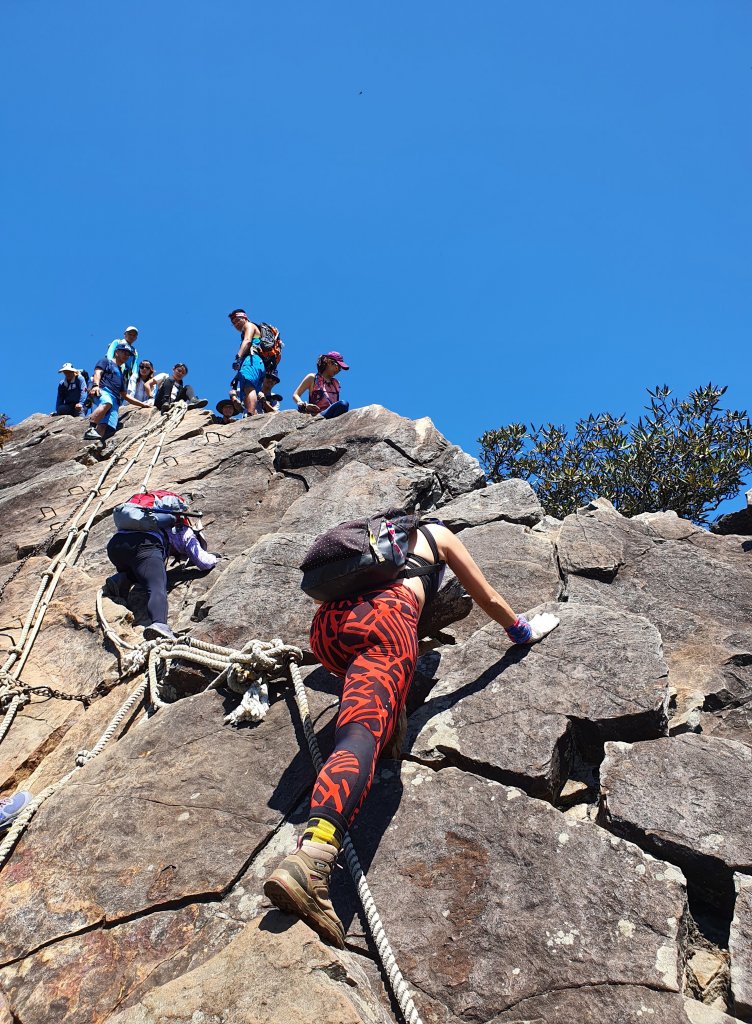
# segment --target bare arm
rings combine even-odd
[[[486,614],[506,629],[514,625],[518,618],[507,602],[489,583],[463,543],[446,527],[431,524],[430,529],[436,541],[441,556],[471,597]]]
[[[257,326],[248,320],[243,327],[241,344],[235,359],[240,363],[249,354],[253,341],[256,337],[260,337],[260,333]]]
[[[121,392],[121,397],[127,402],[132,405],[142,408],[151,408],[148,404],[141,401],[128,394],[126,391]]]
[[[306,404],[302,396],[306,392],[310,392],[316,376],[312,373],[308,373],[303,379],[296,390],[293,393],[292,400],[295,405]]]

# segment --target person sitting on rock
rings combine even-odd
[[[237,309],[228,314],[232,324],[241,334],[241,341],[232,368],[237,371],[233,386],[237,391],[244,405],[246,414],[250,416],[256,413],[258,397],[261,393],[267,369],[257,347],[254,342],[261,339],[258,326],[249,320],[244,310]]]
[[[267,372],[264,379],[261,392],[258,396],[257,412],[264,413],[274,413],[278,411],[283,396],[273,391],[274,386],[280,382],[279,376],[275,373]]]
[[[212,423],[224,425],[233,422],[235,417],[243,411],[243,407],[237,399],[233,396],[228,398],[222,399],[216,404],[217,414],[212,415]]]
[[[467,592],[489,617],[504,627],[512,643],[525,645],[540,640],[560,623],[550,612],[537,615],[530,621],[516,614],[504,598],[490,585],[462,542],[440,522],[422,524],[408,535],[408,568],[438,567],[434,573],[398,579],[353,597],[321,603],[313,619],[310,634],[311,652],[326,669],[344,681],[333,750],[318,775],[311,798],[309,819],[296,852],[285,858],[265,882],[264,893],[278,907],[301,918],[325,940],[342,949],[345,933],[329,898],[329,879],[344,837],[363,804],[372,782],[377,761],[394,730],[410,688],[418,654],[418,623],[423,609],[439,591],[444,565],[448,565]]]
[[[108,557],[118,571],[106,580],[103,592],[104,596],[125,600],[132,584],[138,584],[145,590],[147,598],[146,612],[150,621],[144,630],[144,639],[175,639],[174,634],[168,624],[168,607],[166,561],[170,554],[187,558],[190,563],[203,571],[211,571],[217,563],[217,556],[205,550],[184,516],[177,514],[173,518],[174,525],[148,530],[117,530],[107,545]]]
[[[320,356],[317,362],[317,372],[306,375],[292,396],[293,402],[297,405],[298,411],[326,418],[333,418],[341,415],[349,410],[349,403],[340,400],[340,385],[335,376],[342,370],[349,370],[349,365],[345,363],[341,353],[332,351]],[[309,395],[309,401],[305,401],[302,396],[307,391]]]
[[[118,422],[120,405],[123,400],[137,407],[146,407],[145,403],[127,394],[121,368],[132,354],[131,346],[123,342],[115,348],[112,359],[104,358],[96,363],[89,392],[90,396],[99,402],[91,415],[89,428],[84,435],[85,440],[105,440],[115,432]]]
[[[166,413],[176,401],[185,401],[189,408],[204,408],[207,404],[207,399],[198,399],[193,388],[183,382],[189,371],[187,364],[178,361],[173,368],[172,375],[166,379],[160,384],[155,397],[154,404],[161,412]]]
[[[153,364],[148,359],[142,359],[139,365],[137,373],[132,375],[127,387],[128,394],[142,402],[146,406],[153,407],[158,385],[155,376]]]
[[[65,415],[79,418],[83,413],[83,405],[86,400],[87,390],[86,382],[80,370],[74,367],[70,362],[65,362],[58,372],[64,374],[64,379],[58,384],[55,414],[59,416]]]

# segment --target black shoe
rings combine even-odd
[[[125,600],[131,587],[131,583],[126,574],[121,571],[107,578],[103,586],[102,591],[103,596],[116,600]]]
[[[187,403],[187,409],[198,409],[206,407],[208,404],[208,399],[193,399]]]

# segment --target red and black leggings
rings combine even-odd
[[[400,583],[387,588],[344,600],[324,603],[318,610],[311,626],[311,650],[327,671],[345,679],[335,734],[335,748],[316,779],[311,802],[311,815],[325,818],[343,832],[352,824],[370,788],[379,754],[391,736],[408,693],[417,661],[419,605],[413,591]]]

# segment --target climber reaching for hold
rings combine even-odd
[[[418,652],[420,615],[438,592],[447,564],[468,593],[489,617],[501,625],[514,644],[526,645],[539,641],[559,625],[559,619],[549,612],[536,615],[528,623],[489,583],[462,542],[438,520],[419,522],[419,516],[393,510],[371,519],[340,525],[317,539],[304,562],[303,590],[322,601],[314,616],[310,634],[310,648],[322,666],[344,681],[333,750],[320,772],[313,788],[309,819],[295,852],[284,859],[264,884],[264,892],[277,907],[300,917],[326,940],[342,949],[345,933],[329,898],[329,879],[345,835],[362,806],[372,782],[377,760],[395,729],[414,674]],[[356,533],[365,522],[366,547],[375,552],[373,567],[365,569],[347,553],[364,549]],[[401,565],[389,580],[384,567],[396,551],[395,565]]]
[[[147,613],[151,623],[144,629],[144,639],[175,638],[168,624],[168,609],[166,559],[171,554],[184,557],[202,571],[211,571],[217,563],[217,556],[205,550],[201,533],[194,532],[188,521],[188,505],[181,496],[167,491],[157,491],[133,496],[130,501],[116,507],[113,513],[117,530],[107,545],[107,554],[118,572],[107,579],[103,591],[104,596],[125,599],[132,584],[139,584],[145,589],[147,597]]]

